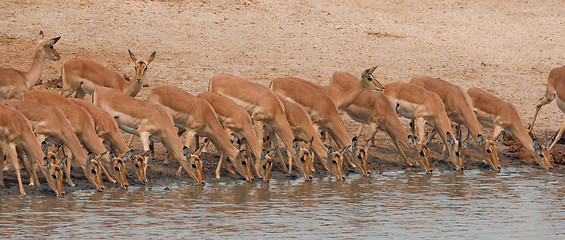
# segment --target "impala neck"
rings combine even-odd
[[[336,104],[336,106],[340,111],[345,109],[354,102],[363,90],[362,80],[358,79],[352,75],[347,78],[333,78],[330,84],[330,87],[328,92]]]
[[[127,86],[124,90],[124,94],[128,95],[129,96],[134,97],[138,94],[142,87],[143,83],[144,82],[140,82],[135,79],[131,79],[129,83],[128,81]]]
[[[44,48],[40,47],[36,50],[32,64],[30,68],[26,73],[25,71],[25,83],[28,89],[30,89],[36,85],[39,82],[43,67],[45,58],[45,54],[43,49]]]
[[[517,125],[512,125],[510,132],[512,135],[516,137],[519,141],[530,153],[534,153],[535,151],[533,147],[533,141],[532,139],[527,132],[527,131],[524,126],[521,123]]]

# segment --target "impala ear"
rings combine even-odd
[[[412,135],[408,135],[408,139],[410,144],[414,147],[417,147],[418,142],[417,141],[417,137]]]
[[[314,139],[313,136],[310,141],[304,146],[304,148],[309,149],[310,149]]]
[[[447,142],[453,146],[455,146],[455,142],[453,136],[450,132],[447,132],[446,134],[446,138]]]
[[[300,152],[300,145],[298,141],[293,141],[293,147],[297,154],[298,153]]]
[[[112,152],[110,152],[109,157],[110,160],[113,160],[115,157],[114,153]]]
[[[501,132],[495,141],[495,143],[498,143],[502,141],[504,137],[505,131],[501,131]]]
[[[42,29],[39,33],[38,39],[41,40],[45,37],[44,36]]]
[[[356,151],[357,147],[358,140],[356,135],[352,140],[352,146],[351,144],[353,151]]]
[[[534,150],[538,150],[542,149],[542,145],[541,144],[537,139],[538,138],[534,139],[532,143],[533,145]]]
[[[484,146],[486,142],[486,140],[484,136],[485,135],[479,134],[478,135],[478,140],[479,144],[483,145]]]
[[[203,147],[199,148],[198,148],[196,152],[195,151],[194,155],[200,155],[202,148]]]
[[[128,52],[130,56],[130,57],[132,60],[133,61],[137,63],[137,58],[128,48]]]
[[[273,149],[267,153],[267,156],[272,157],[278,149],[278,147],[274,149]]]
[[[147,61],[147,65],[153,61],[156,54],[155,50],[150,56],[148,60]]]
[[[44,162],[44,166],[47,168],[49,168],[49,167],[51,163],[48,158],[44,157],[43,162]]]
[[[53,44],[56,44],[59,40],[61,37],[56,37],[51,39],[53,42]]]
[[[260,159],[264,159],[265,157],[270,152],[268,150],[264,149],[263,149],[261,153]]]
[[[144,158],[148,157],[153,151],[152,149],[148,150],[147,150],[144,155]]]
[[[47,143],[46,141],[42,141],[41,144],[41,148],[45,156],[46,154],[47,156],[47,152],[48,148]]]

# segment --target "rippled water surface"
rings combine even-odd
[[[232,182],[210,183],[203,187],[180,181],[169,185],[152,185],[132,188],[128,190],[108,189],[104,192],[84,191],[74,192],[62,199],[51,196],[0,196],[0,238],[122,238],[161,238],[262,239],[266,238],[337,239],[363,238],[370,239],[434,239],[438,238],[461,239],[565,239],[565,171],[545,172],[527,168],[516,168],[497,173],[485,171],[468,171],[464,173],[447,172],[430,175],[398,172],[387,172],[369,177],[352,175],[343,183],[328,177],[308,182],[301,180],[274,180],[270,184],[258,183]]]

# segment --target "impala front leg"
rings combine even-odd
[[[531,125],[529,126],[528,133],[531,133],[533,129],[537,116],[541,108],[542,107],[547,104],[551,103],[554,99],[556,95],[555,92],[555,90],[551,89],[550,88],[549,84],[545,94],[542,98],[539,99]]]
[[[18,182],[20,193],[22,195],[26,195],[25,190],[24,190],[21,178],[20,170],[19,161],[17,154],[16,145],[13,143],[9,143],[8,146],[8,155],[12,162],[15,170]],[[50,176],[45,176],[48,177]]]
[[[140,131],[138,130],[140,138],[144,151],[146,152],[150,150],[151,150],[150,144],[150,140],[149,138],[150,134],[148,132],[144,131]],[[145,179],[145,184],[147,181],[147,171],[148,161],[149,155],[145,155],[144,157],[143,155],[143,167],[144,169],[143,173],[146,175],[142,178]]]

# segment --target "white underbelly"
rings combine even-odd
[[[496,119],[496,116],[492,114],[487,113],[478,109],[475,109],[475,112],[478,122],[487,127],[494,127],[494,123]]]
[[[425,111],[425,107],[422,105],[409,102],[402,100],[398,100],[397,102],[396,109],[397,113],[406,118],[411,119],[416,119],[415,115],[423,111]]]

